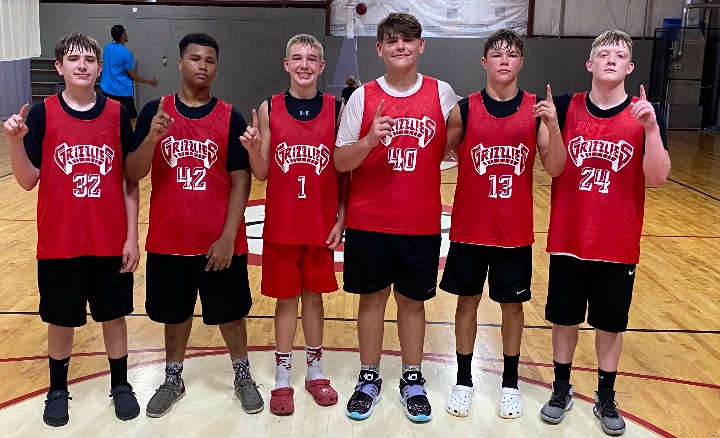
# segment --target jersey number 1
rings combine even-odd
[[[298,179],[300,187],[298,197],[300,199],[306,199],[305,187],[305,183],[306,177],[304,176],[299,176]]]

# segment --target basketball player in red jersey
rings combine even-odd
[[[502,333],[504,366],[498,413],[501,418],[518,418],[523,412],[521,393],[518,387],[518,366],[524,321],[523,304],[531,298],[533,223],[532,185],[536,148],[544,167],[551,176],[559,176],[565,163],[565,151],[549,85],[546,100],[518,89],[517,78],[523,63],[523,41],[515,32],[502,29],[489,36],[485,43],[482,64],[487,73],[487,87],[458,102],[466,136],[459,149],[459,166],[450,233],[450,248],[440,288],[458,296],[455,322],[458,368],[457,381],[446,404],[446,411],[457,416],[467,416],[470,412],[473,390],[471,366],[477,329],[477,311],[485,282],[488,277],[490,298],[499,303],[502,311]]]
[[[624,333],[627,327],[636,268],[639,258],[646,180],[653,185],[663,184],[670,170],[670,160],[666,148],[665,125],[656,108],[647,101],[641,85],[639,98],[626,95],[624,78],[633,71],[631,38],[622,31],[607,31],[594,40],[586,68],[592,75],[591,92],[556,97],[559,119],[564,120],[563,137],[567,146],[567,159],[564,172],[552,180],[551,211],[547,250],[550,254],[550,265],[546,319],[553,323],[552,334],[554,374],[553,391],[549,401],[543,407],[540,416],[546,422],[558,424],[572,405],[573,389],[569,382],[571,363],[578,340],[579,326],[585,319],[586,309],[588,324],[595,328],[595,344],[598,363],[598,388],[595,398],[594,411],[605,434],[622,435],[626,424],[616,408],[614,386]]]
[[[343,107],[341,101],[317,90],[317,81],[325,66],[322,45],[313,35],[301,34],[291,38],[287,45],[284,66],[290,77],[290,88],[263,101],[257,115],[253,112],[253,126],[249,126],[241,141],[248,151],[253,174],[261,181],[267,179],[262,266],[262,294],[276,299],[275,320],[276,362],[275,389],[271,391],[270,412],[277,415],[288,415],[294,412],[293,389],[290,384],[293,342],[297,326],[298,302],[302,300],[302,323],[306,346],[307,373],[305,387],[320,406],[329,406],[337,403],[337,394],[323,374],[323,337],[324,311],[322,294],[336,291],[338,287],[334,271],[333,251],[342,240],[345,218],[345,206],[349,174],[338,175],[331,160],[336,129]]]
[[[427,398],[420,366],[422,360],[425,324],[425,301],[435,296],[440,247],[440,163],[448,144],[456,144],[463,132],[455,93],[447,83],[417,73],[417,61],[425,46],[420,24],[414,16],[406,13],[392,13],[378,25],[376,52],[385,62],[386,75],[363,85],[350,97],[341,121],[335,151],[335,167],[341,172],[352,171],[346,225],[344,291],[361,295],[358,313],[358,333],[361,367],[359,380],[346,408],[346,414],[353,419],[361,420],[370,416],[378,400],[382,382],[379,373],[384,327],[384,313],[393,283],[397,308],[398,332],[402,353],[401,402],[406,415],[411,421],[426,422],[432,419],[431,407]]]
[[[165,380],[148,403],[146,412],[149,417],[164,416],[176,401],[186,394],[182,377],[183,361],[193,321],[193,313],[199,290],[204,324],[218,325],[229,351],[235,373],[235,393],[247,413],[259,413],[265,405],[250,374],[247,350],[246,316],[252,305],[247,272],[247,242],[243,217],[250,189],[249,158],[239,139],[248,126],[239,111],[211,94],[210,89],[218,69],[219,44],[205,33],[191,33],[181,39],[178,65],[182,75],[182,86],[179,92],[148,103],[139,116],[133,141],[134,152],[129,155],[127,171],[133,180],[140,180],[152,169],[152,186],[149,225],[146,247],[148,253],[147,270],[146,310],[152,320],[165,324],[166,373]]]
[[[62,93],[49,97],[28,111],[28,104],[4,123],[4,132],[9,142],[11,163],[16,180],[26,190],[31,190],[40,182],[38,194],[38,238],[37,251],[40,300],[39,315],[48,325],[48,350],[50,385],[42,419],[50,426],[64,426],[69,420],[68,366],[73,344],[74,327],[85,326],[88,301],[93,320],[101,322],[111,373],[111,392],[117,418],[128,421],[139,414],[140,408],[127,378],[127,327],[125,317],[133,311],[133,273],[139,262],[138,235],[139,185],[124,181],[124,158],[131,144],[132,130],[128,113],[120,104],[95,93],[94,85],[101,70],[101,49],[95,40],[83,34],[74,33],[61,39],[55,47],[55,66],[67,86]]]

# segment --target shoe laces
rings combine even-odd
[[[596,405],[597,410],[597,404],[600,405],[599,409],[603,417],[614,418],[618,418],[619,416],[616,407],[617,403],[613,396],[599,396],[598,401]]]
[[[112,391],[111,392],[109,396],[110,398],[123,394],[135,395],[135,393],[130,386],[124,385],[120,385],[110,390]]]
[[[68,393],[62,394],[57,393],[59,394],[56,394],[50,398],[46,399],[44,402],[46,405],[54,401],[59,400],[65,399],[66,400],[72,400],[72,398]]]
[[[548,404],[552,407],[559,408],[565,408],[566,404],[566,398],[569,394],[570,386],[563,385],[558,387],[553,390],[550,400]]]
[[[380,379],[377,379],[373,381],[358,381],[355,387],[354,391],[359,392],[375,397],[379,393],[380,387]]]

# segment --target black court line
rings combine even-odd
[[[720,330],[700,330],[678,329],[658,329],[636,328],[628,328],[626,332],[655,333],[672,333],[695,334],[720,334]],[[12,315],[39,316],[39,312],[17,311],[1,311],[0,315]],[[345,322],[357,322],[356,318],[325,317],[324,321]],[[426,325],[437,325],[454,326],[455,322],[441,321],[426,321]],[[524,329],[533,329],[550,330],[553,326],[537,325],[525,325]],[[274,315],[248,315],[246,319],[274,319]],[[477,327],[491,327],[500,328],[501,324],[487,323],[488,324],[478,323]],[[147,313],[133,313],[126,316],[133,317],[148,317]],[[591,331],[595,329],[591,327],[581,327],[580,331]],[[389,319],[383,321],[387,323],[397,324],[397,320]],[[194,314],[192,318],[202,318],[201,314]],[[91,316],[88,312],[87,316]],[[298,320],[302,319],[298,316]]]
[[[5,174],[1,176],[0,175],[0,179],[7,177],[11,175],[13,175],[13,173],[11,172],[6,174]]]
[[[686,188],[696,192],[712,199],[720,202],[720,198],[714,196],[691,186],[678,181],[670,178],[667,179],[667,180],[682,186]]]

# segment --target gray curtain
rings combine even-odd
[[[30,59],[23,59],[14,61],[0,61],[0,119],[5,120],[13,114],[18,112],[25,103],[30,103],[32,106],[32,96],[30,80]]]

